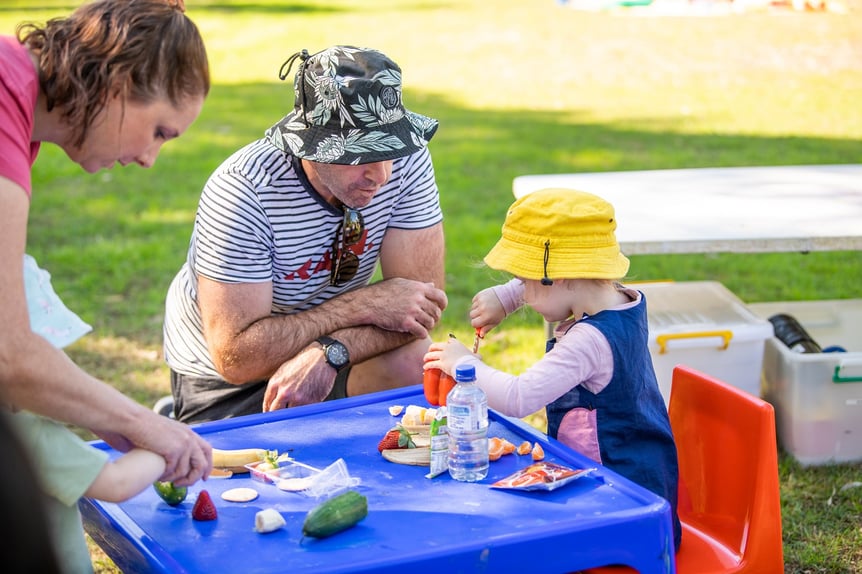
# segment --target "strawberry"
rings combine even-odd
[[[398,440],[400,433],[397,429],[393,429],[388,431],[385,435],[379,442],[377,447],[379,452],[382,452],[383,450],[394,449],[398,448]]]
[[[378,444],[378,451],[381,452],[384,450],[395,449],[417,448],[411,437],[411,435],[403,426],[399,425],[397,427],[388,431]]]
[[[206,490],[202,490],[199,494],[194,504],[192,511],[192,518],[199,521],[204,521],[215,520],[217,517],[217,510],[209,494]]]

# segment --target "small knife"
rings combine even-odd
[[[475,330],[475,337],[472,352],[475,355],[478,351],[479,345],[482,338],[481,332],[481,328],[477,327]]]

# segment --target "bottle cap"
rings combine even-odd
[[[455,374],[455,378],[456,382],[467,382],[474,381],[476,377],[475,374],[475,367],[472,365],[461,365],[456,368]]]

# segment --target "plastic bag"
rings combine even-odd
[[[310,486],[302,492],[306,495],[313,498],[326,498],[340,494],[350,488],[360,484],[360,478],[350,476],[345,461],[340,458],[312,477]]]

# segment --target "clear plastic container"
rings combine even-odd
[[[750,304],[750,308],[761,317],[769,317],[777,313],[791,314],[824,349],[822,353],[797,353],[775,337],[767,339],[763,360],[764,398],[774,406],[778,439],[781,446],[803,466],[854,463],[862,462],[862,299],[783,301]]]
[[[294,460],[290,459],[288,460],[279,460],[277,468],[270,468],[268,463],[257,462],[245,465],[249,469],[252,479],[261,482],[268,484],[278,484],[280,481],[288,479],[302,479],[310,484],[312,478],[318,475],[321,471],[318,469]]]
[[[291,459],[278,462],[278,468],[259,468],[262,463],[253,463],[245,466],[250,470],[252,479],[269,484],[273,484],[281,490],[291,492],[296,492],[314,498],[327,498],[343,492],[349,488],[357,486],[360,482],[359,478],[350,476],[345,461],[340,458],[333,463],[321,470]]]

